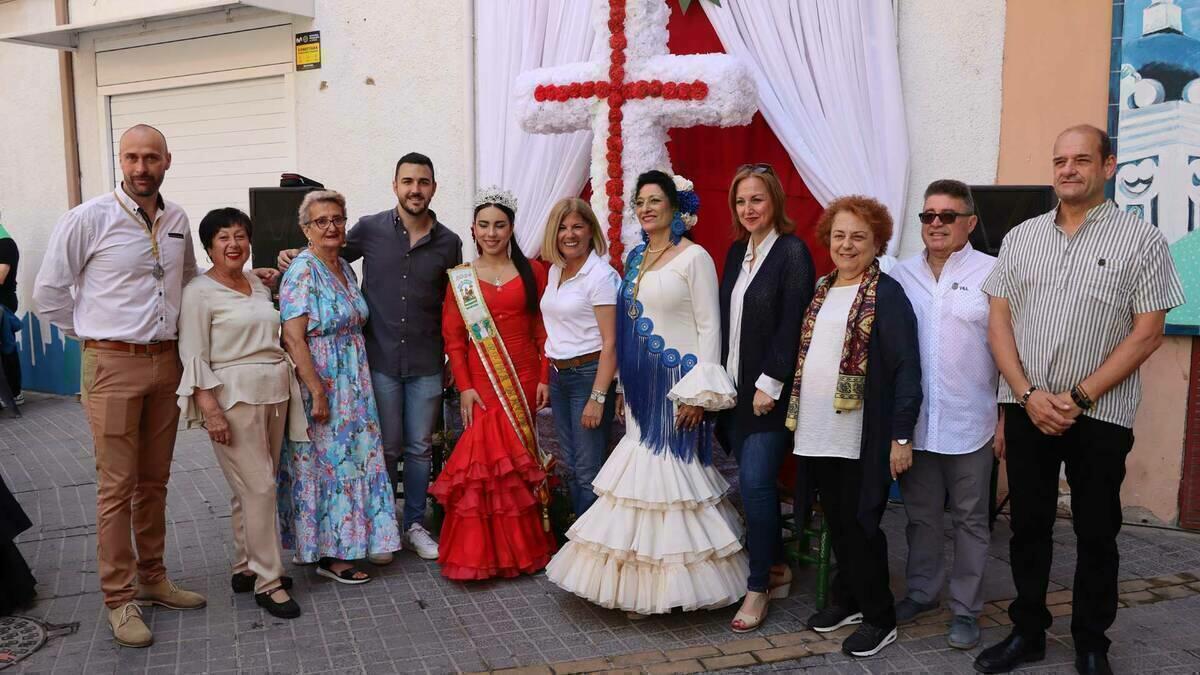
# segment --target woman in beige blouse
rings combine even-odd
[[[300,607],[288,594],[292,579],[283,575],[276,505],[276,474],[285,430],[292,440],[307,440],[306,424],[292,367],[280,343],[280,319],[267,288],[252,274],[243,270],[250,257],[251,222],[247,215],[233,207],[209,211],[199,226],[199,237],[214,266],[191,281],[183,291],[179,330],[179,352],[185,369],[177,394],[188,427],[206,427],[218,461],[233,492],[231,500],[235,555],[231,583],[234,593],[254,591],[256,602],[274,616],[291,619],[300,616]]]

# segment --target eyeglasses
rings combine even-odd
[[[770,164],[764,163],[749,163],[741,165],[738,169],[738,171],[748,170],[752,173],[759,174],[763,173],[768,174],[775,175],[774,169]]]
[[[954,222],[960,217],[974,215],[971,213],[959,213],[955,211],[949,210],[938,213],[931,211],[922,212],[917,215],[922,224],[932,224],[936,218],[943,224],[949,225]]]
[[[322,230],[328,229],[332,226],[336,228],[342,228],[347,224],[348,220],[345,216],[338,216],[336,217],[324,217],[309,221],[308,225],[314,225]]]

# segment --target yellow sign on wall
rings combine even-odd
[[[317,69],[321,68],[321,57],[320,30],[295,34],[295,56],[296,70],[300,71]]]

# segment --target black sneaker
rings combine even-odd
[[[814,631],[822,633],[831,632],[843,626],[862,623],[862,612],[852,612],[844,607],[832,605],[816,613],[809,618],[808,625]]]
[[[842,645],[842,652],[848,655],[856,657],[868,657],[876,654],[897,639],[897,629],[893,627],[889,629],[882,628],[863,622],[854,633],[845,639]]]

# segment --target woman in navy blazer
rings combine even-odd
[[[730,627],[737,633],[757,629],[766,617],[769,599],[787,597],[792,575],[783,555],[776,481],[783,459],[791,449],[792,435],[786,428],[787,393],[791,391],[803,314],[812,297],[815,280],[814,264],[805,242],[792,235],[796,225],[785,215],[785,195],[781,184],[770,164],[741,166],[732,182],[729,199],[736,240],[728,252],[720,287],[722,331],[722,361],[737,387],[737,407],[723,412],[718,423],[718,436],[739,462],[739,479],[746,519],[749,562],[748,594]]]

